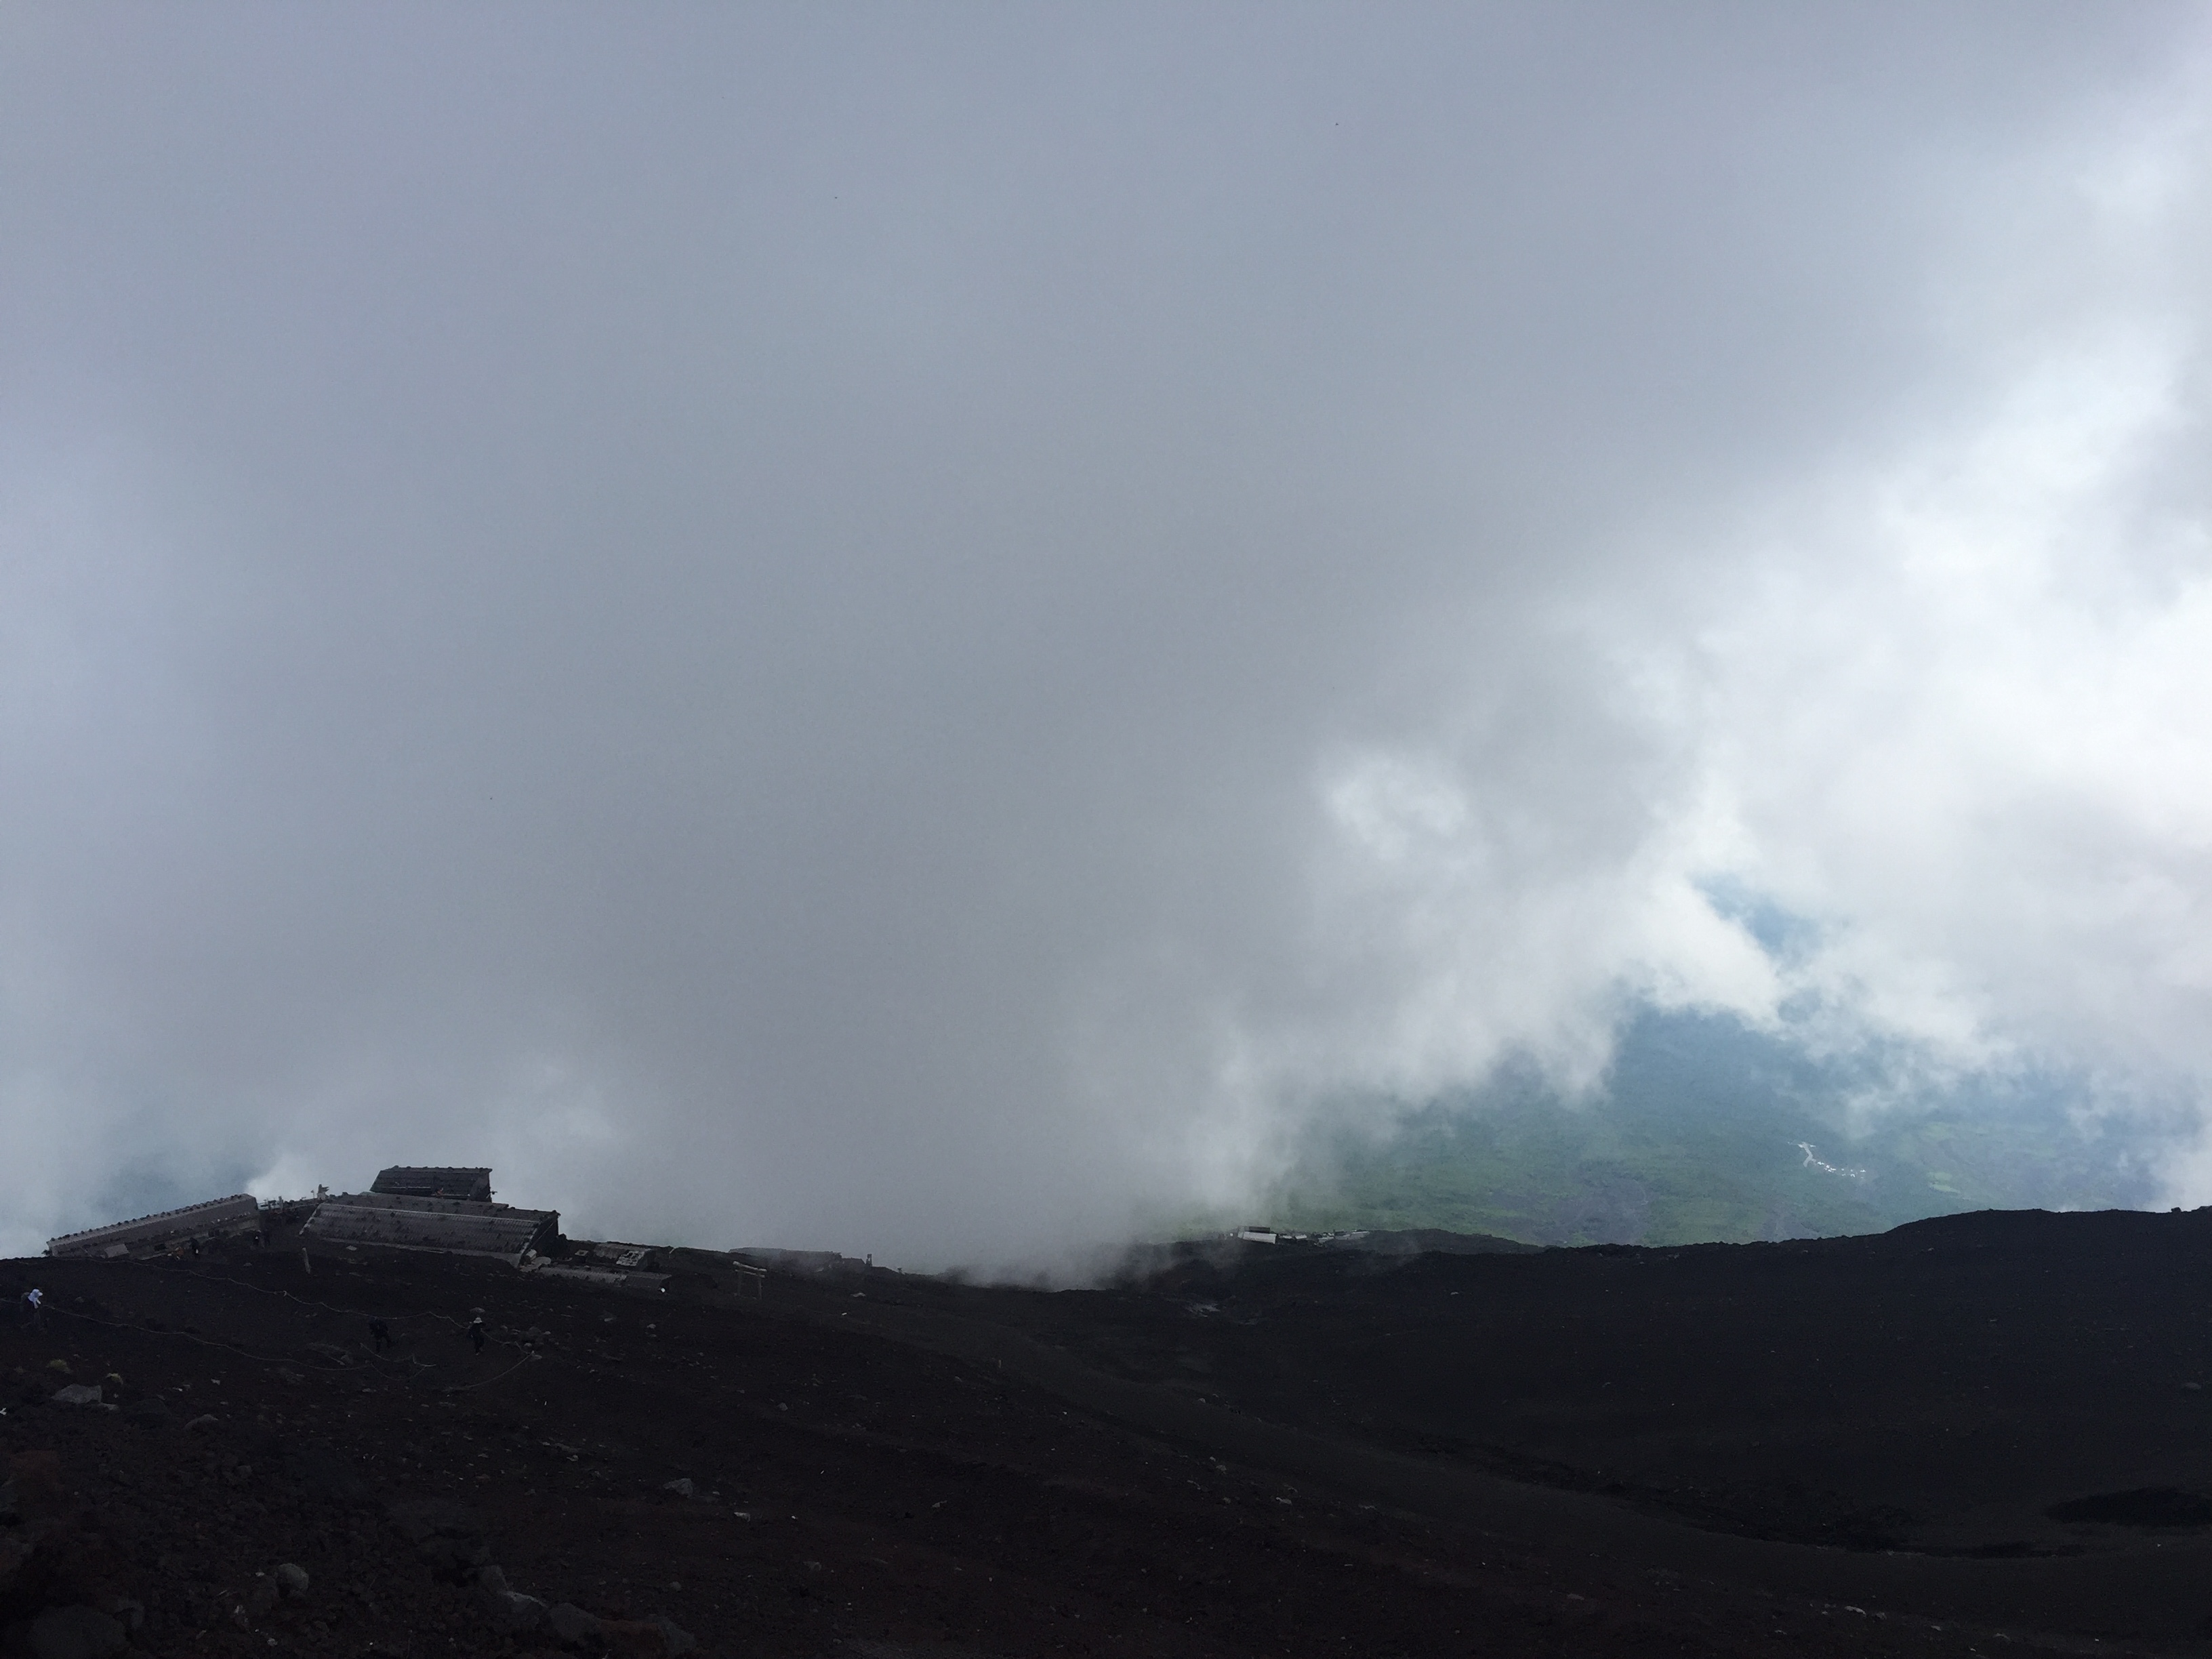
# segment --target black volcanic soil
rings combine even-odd
[[[2212,1398],[2211,1213],[1963,1216],[1868,1238],[1775,1245],[1395,1255],[1261,1244],[1191,1255],[1113,1289],[1060,1293],[963,1285],[847,1265],[773,1274],[757,1301],[713,1257],[647,1297],[416,1255],[301,1258],[295,1239],[185,1263],[15,1262],[0,1268],[0,1290],[40,1283],[51,1300],[45,1329],[0,1324],[0,1449],[11,1460],[15,1518],[0,1521],[0,1625],[18,1652],[42,1607],[143,1605],[134,1645],[155,1655],[523,1653],[556,1647],[552,1632],[503,1630],[477,1582],[488,1559],[514,1589],[610,1620],[585,1647],[757,1656],[1892,1654],[2212,1650]],[[116,1411],[49,1403],[63,1383],[98,1383]],[[304,1597],[255,1596],[283,1562],[307,1569]],[[478,1306],[495,1335],[479,1357],[460,1334]],[[398,1339],[390,1355],[368,1351],[371,1316]]]

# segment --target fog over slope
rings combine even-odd
[[[391,1159],[490,1161],[504,1193],[604,1232],[866,1249],[908,1264],[1029,1261],[1267,1188],[1318,1115],[1382,1114],[1531,1067],[1567,1097],[1599,1085],[1623,1022],[1654,1009],[1733,1019],[1814,1053],[1885,1055],[1869,1112],[2004,1075],[2065,1078],[2079,1111],[2190,1122],[2212,1073],[2212,513],[2204,326],[2212,318],[2212,13],[2193,6],[1312,8],[115,8],[21,4],[0,21],[0,1247],[16,1251],[121,1206],[355,1182]],[[2212,1154],[2171,1139],[2160,1197],[2212,1199]]]

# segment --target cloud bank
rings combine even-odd
[[[1261,1183],[1297,1126],[1354,1097],[1423,1096],[1513,1062],[1588,1085],[1635,1008],[1713,1009],[1815,1045],[1900,1044],[1934,1073],[2033,1066],[2084,1078],[2085,1109],[2195,1102],[2211,1074],[2212,554],[2206,452],[2208,14],[2015,6],[1840,14],[1550,6],[1382,15],[1329,8],[899,13],[17,8],[0,40],[0,1188],[14,1250],[135,1195],[356,1182],[383,1161],[489,1160],[507,1192],[610,1232],[836,1245],[916,1263],[1034,1260]],[[2212,1196],[2212,1165],[2182,1160],[2175,1192]]]

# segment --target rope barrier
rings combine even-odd
[[[523,1358],[505,1370],[489,1377],[468,1383],[447,1385],[441,1391],[448,1394],[463,1392],[483,1387],[497,1381],[532,1363],[544,1358],[544,1355],[533,1350],[526,1352]]]
[[[469,1328],[454,1316],[427,1310],[408,1314],[376,1315],[357,1308],[345,1308],[280,1289],[258,1285],[204,1268],[179,1264],[167,1269],[202,1281],[278,1298],[343,1316],[401,1323],[410,1320],[435,1320],[463,1331]],[[172,1336],[229,1352],[259,1364],[283,1366],[295,1363],[290,1356],[273,1358],[172,1327],[152,1327],[102,1319],[49,1303],[49,1310],[106,1328],[160,1336]],[[487,1386],[546,1356],[542,1350],[512,1343],[487,1333],[487,1340],[521,1350],[521,1358],[504,1370],[471,1382],[445,1384],[440,1392],[460,1393]],[[411,1356],[387,1356],[374,1352],[360,1357],[381,1364],[410,1364],[424,1372],[442,1370],[442,1365]],[[422,1380],[419,1376],[396,1379],[404,1387]],[[128,1264],[162,1268],[161,1261],[146,1261]],[[765,1271],[754,1269],[764,1279]]]
[[[258,1363],[271,1364],[290,1364],[289,1358],[279,1358],[254,1353],[248,1350],[194,1333],[167,1328],[153,1328],[102,1319],[80,1311],[50,1305],[45,1311],[112,1329],[119,1329],[161,1336],[170,1336],[222,1350]]]
[[[301,1297],[289,1291],[252,1285],[225,1275],[213,1273],[200,1268],[181,1267],[174,1270],[206,1282],[221,1283],[253,1293],[282,1297],[304,1306],[316,1307],[329,1312],[373,1320],[403,1322],[411,1319],[435,1319],[465,1330],[462,1322],[449,1316],[427,1310],[410,1314],[380,1314],[356,1308],[343,1308],[313,1298]]]
[[[165,1326],[158,1327],[103,1319],[75,1309],[49,1304],[46,1311],[104,1328],[178,1339],[228,1352],[258,1364],[283,1367],[296,1364],[295,1356],[269,1356],[191,1332]],[[193,1272],[194,1277],[260,1294],[278,1296],[302,1305],[319,1307],[330,1312],[357,1315],[359,1310],[342,1309],[286,1292],[249,1285],[227,1277]],[[458,1392],[484,1386],[544,1356],[536,1350],[525,1347],[522,1358],[506,1370],[471,1383],[446,1385],[445,1392]],[[412,1356],[386,1356],[379,1352],[360,1356],[380,1365],[407,1364],[424,1372],[444,1369],[441,1364]],[[440,1319],[461,1329],[460,1322],[441,1314],[426,1313],[412,1316]],[[421,1378],[403,1376],[395,1380],[410,1386]],[[513,1347],[496,1337],[487,1339]]]

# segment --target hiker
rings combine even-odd
[[[368,1324],[376,1353],[382,1353],[392,1345],[387,1322],[380,1319],[371,1319]]]
[[[27,1291],[23,1299],[27,1321],[34,1328],[43,1330],[43,1293],[41,1289],[34,1286]]]
[[[488,1337],[482,1310],[476,1310],[471,1324],[467,1328],[467,1334],[477,1353],[481,1354]]]

